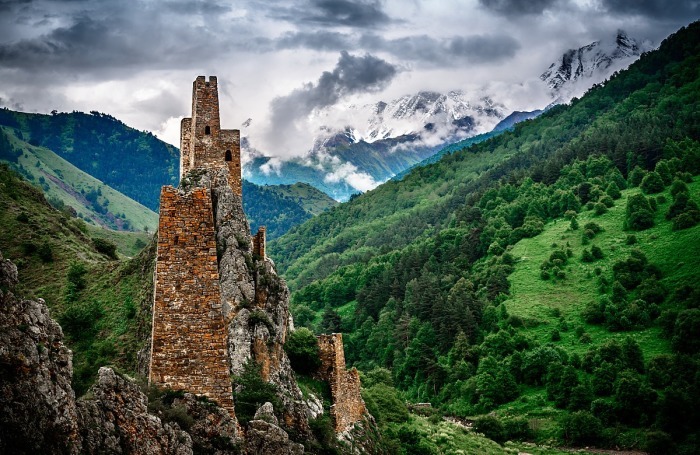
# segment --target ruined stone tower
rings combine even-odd
[[[163,387],[190,392],[208,397],[234,415],[228,346],[228,328],[225,322],[222,304],[212,197],[209,188],[177,189],[167,186],[161,189],[159,224],[154,292],[152,338],[149,382]],[[217,81],[213,76],[206,81],[203,75],[194,81],[192,117],[183,119],[181,134],[181,180],[187,172],[195,169],[216,170],[227,168],[228,184],[237,196],[241,194],[239,130],[220,130]]]
[[[198,76],[193,84],[192,107],[192,117],[183,119],[181,123],[181,150],[180,179],[189,171],[196,168],[205,168],[210,169],[224,166],[228,167],[229,175],[229,183],[234,193],[240,196],[242,194],[241,185],[240,130],[221,130],[220,123],[217,78],[211,75],[208,82],[203,76]]]

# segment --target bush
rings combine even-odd
[[[396,389],[385,384],[380,383],[363,390],[363,397],[367,395],[368,399],[376,404],[376,408],[374,416],[380,424],[389,423],[399,423],[408,421],[409,415],[405,402],[400,396]]]
[[[646,174],[644,170],[638,166],[634,166],[636,167],[629,173],[628,178],[628,182],[630,187],[634,187],[639,186]]]
[[[602,249],[600,247],[593,245],[591,248],[591,253],[594,259],[602,259],[604,256]]]
[[[650,431],[645,434],[644,450],[648,452],[651,455],[664,455],[674,453],[675,449],[675,445],[673,439],[669,434],[662,431]]]
[[[82,340],[94,336],[97,331],[97,324],[105,312],[97,301],[92,301],[83,305],[74,304],[67,307],[58,319],[63,330],[75,341]]]
[[[292,368],[297,372],[303,374],[313,374],[320,366],[319,348],[317,340],[313,333],[305,327],[301,327],[290,334],[284,346],[284,348],[289,358]]]
[[[640,193],[632,196],[628,199],[626,208],[625,229],[642,230],[652,227],[654,224],[654,217],[653,210],[648,199]]]
[[[517,417],[509,419],[503,421],[505,436],[506,440],[529,440],[532,436],[532,432],[530,428],[527,419]]]
[[[45,240],[39,248],[38,247],[37,253],[42,262],[46,263],[54,261],[53,251],[50,244]]]
[[[585,411],[580,411],[568,414],[562,419],[561,428],[562,438],[569,444],[581,446],[595,444],[600,440],[603,428],[600,420],[589,412]]]
[[[501,444],[506,441],[506,432],[503,423],[495,415],[485,415],[477,418],[473,424],[473,430],[484,435],[489,438]]]
[[[108,240],[97,238],[92,238],[93,245],[98,252],[105,255],[110,258],[117,259],[116,249],[116,245]]]
[[[24,212],[21,212],[16,218],[16,220],[23,223],[27,223],[29,220],[29,219],[28,215]]]
[[[642,180],[640,187],[645,194],[655,194],[660,192],[664,190],[665,186],[664,182],[660,175],[657,172],[653,171],[647,174]]]
[[[608,208],[605,204],[601,202],[598,202],[594,204],[594,211],[595,215],[599,216],[604,214],[608,212]]]
[[[247,424],[253,417],[258,408],[266,402],[270,402],[275,410],[279,411],[281,408],[281,403],[277,395],[277,387],[273,384],[264,381],[261,376],[260,367],[253,359],[249,359],[244,366],[243,371],[240,376],[233,376],[234,401],[237,418],[242,425]]]

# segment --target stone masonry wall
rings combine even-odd
[[[257,255],[263,259],[265,258],[266,244],[266,230],[265,226],[260,226],[257,233],[253,238],[253,245],[254,243],[253,253]]]
[[[331,389],[332,403],[330,413],[333,420],[336,433],[341,433],[351,428],[353,424],[363,419],[366,413],[366,408],[360,392],[361,383],[358,371],[354,368],[346,371],[342,334],[336,333],[329,335],[319,335],[318,340],[320,350],[321,366],[318,373],[321,379],[328,381]]]
[[[227,346],[227,328],[224,321],[219,284],[218,265],[211,196],[208,188],[196,188],[188,192],[179,191],[171,187],[163,187],[160,200],[160,212],[155,283],[150,375],[149,382],[164,387],[187,391],[206,396],[214,401],[234,415]]]
[[[228,169],[230,185],[235,194],[241,195],[240,130],[221,130],[220,121],[218,95],[218,84],[216,76],[210,76],[208,82],[204,76],[198,76],[193,84],[193,94],[192,117],[183,119],[181,125],[181,178],[190,170],[197,168],[213,169],[223,167]]]

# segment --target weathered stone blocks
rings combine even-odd
[[[162,188],[156,265],[150,374],[149,381],[160,386],[187,391],[207,396],[234,415],[227,348],[227,331],[222,310],[211,195],[207,188],[196,188],[187,193],[170,187]]]
[[[335,333],[330,335],[320,335],[318,339],[321,362],[319,373],[320,378],[329,382],[331,390],[332,402],[330,413],[333,420],[336,433],[341,433],[349,429],[356,423],[363,419],[367,411],[360,392],[361,385],[358,371],[354,368],[346,371],[342,334]]]

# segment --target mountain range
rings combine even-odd
[[[313,149],[303,157],[284,160],[268,157],[248,144],[244,148],[252,158],[244,165],[245,177],[257,184],[272,184],[306,182],[342,201],[357,193],[366,191],[425,160],[445,147],[463,139],[483,133],[510,128],[517,122],[535,117],[544,111],[510,112],[498,93],[468,93],[461,90],[454,90],[446,93],[424,91],[366,105],[333,106],[315,113],[316,121],[338,122],[339,110],[347,125],[339,132],[328,126],[329,135],[316,139]],[[540,79],[550,90],[550,102],[546,109],[557,103],[565,103],[575,96],[579,96],[594,84],[602,82],[614,72],[627,66],[652,46],[648,42],[641,43],[619,30],[614,40],[594,42],[580,48],[568,50],[541,75]]]

